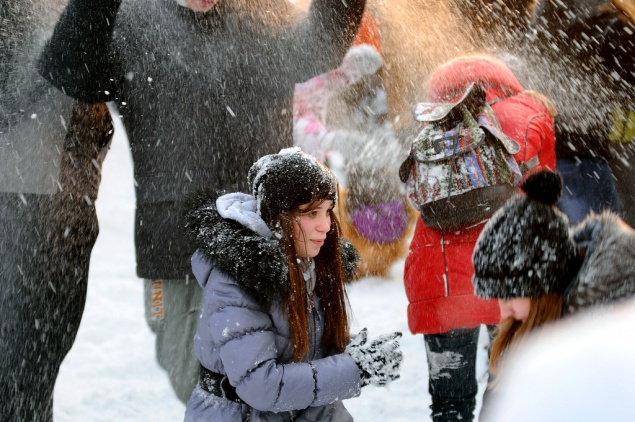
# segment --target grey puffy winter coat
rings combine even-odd
[[[353,420],[340,401],[360,394],[360,373],[353,359],[346,353],[331,353],[320,346],[324,325],[323,315],[319,300],[315,298],[309,317],[310,347],[307,358],[301,363],[293,363],[286,309],[280,308],[279,295],[287,286],[288,269],[278,243],[255,212],[255,200],[246,194],[233,194],[235,201],[221,213],[226,217],[230,207],[233,213],[238,209],[238,217],[222,218],[216,208],[225,206],[211,198],[201,200],[188,214],[188,227],[195,235],[200,248],[192,258],[192,270],[204,290],[204,303],[195,340],[195,351],[202,365],[213,372],[225,375],[245,404],[240,404],[208,393],[198,386],[194,390],[186,408],[186,421],[241,421],[249,417],[251,421],[323,421],[344,422]],[[350,264],[355,259],[348,248],[343,259]]]

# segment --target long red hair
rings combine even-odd
[[[342,352],[349,340],[349,319],[348,315],[349,303],[344,287],[345,278],[340,248],[340,241],[341,231],[339,223],[333,210],[329,210],[331,221],[331,228],[319,253],[314,259],[316,276],[314,293],[318,296],[324,313],[325,325],[321,345]],[[310,344],[308,324],[309,303],[313,298],[308,296],[307,287],[302,272],[301,260],[297,255],[292,237],[293,229],[293,220],[299,213],[298,209],[281,213],[272,227],[279,223],[282,230],[282,236],[281,243],[288,262],[290,287],[288,296],[283,299],[283,306],[287,307],[291,340],[293,348],[293,360],[299,362],[307,356]],[[303,212],[310,212],[319,206],[325,199],[314,199]]]
[[[531,302],[529,314],[525,322],[519,321],[513,318],[508,318],[499,325],[495,333],[495,338],[492,344],[490,358],[490,375],[496,375],[503,358],[507,358],[526,336],[534,329],[552,321],[559,320],[562,315],[562,295],[558,293],[546,295],[535,298],[531,298]],[[492,387],[496,386],[497,378],[489,385]]]

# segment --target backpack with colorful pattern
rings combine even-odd
[[[500,125],[491,107],[486,101],[485,88],[473,83],[457,103],[419,103],[415,111],[415,118],[423,124],[423,128],[412,144],[409,156],[402,164],[399,171],[401,181],[405,183],[409,199],[420,212],[424,223],[430,227],[446,231],[457,230],[485,221],[517,191],[522,179],[521,171],[513,155],[520,151],[520,146],[501,131]]]

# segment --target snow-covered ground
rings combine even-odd
[[[167,376],[154,360],[154,337],[144,320],[142,281],[135,276],[135,260],[133,240],[134,196],[131,159],[126,138],[120,125],[117,121],[117,133],[105,162],[97,207],[100,224],[100,234],[92,254],[86,308],[75,344],[62,365],[55,389],[54,410],[56,422],[98,422],[179,421],[183,419],[184,406],[172,392]],[[403,260],[392,267],[390,279],[368,278],[356,282],[349,291],[354,317],[354,330],[368,327],[370,336],[393,331],[403,331],[402,345],[404,356],[401,378],[385,388],[365,387],[360,397],[344,402],[357,421],[370,422],[430,421],[430,399],[427,389],[427,366],[422,335],[413,336],[408,332],[406,314],[407,301],[402,283]],[[485,370],[484,346],[479,348],[477,372],[482,392]],[[481,345],[486,341],[482,332]]]

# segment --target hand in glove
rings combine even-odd
[[[344,351],[349,354],[355,362],[360,370],[362,387],[371,384],[378,386],[383,386],[394,380],[399,378],[399,370],[403,357],[398,340],[401,336],[401,333],[397,332],[382,335],[378,337],[370,342],[367,341],[367,329],[364,328],[349,344]]]
[[[367,44],[363,44],[351,48],[344,58],[344,65],[349,66],[361,75],[363,76],[377,73],[383,64],[383,60],[380,54],[374,47]]]

